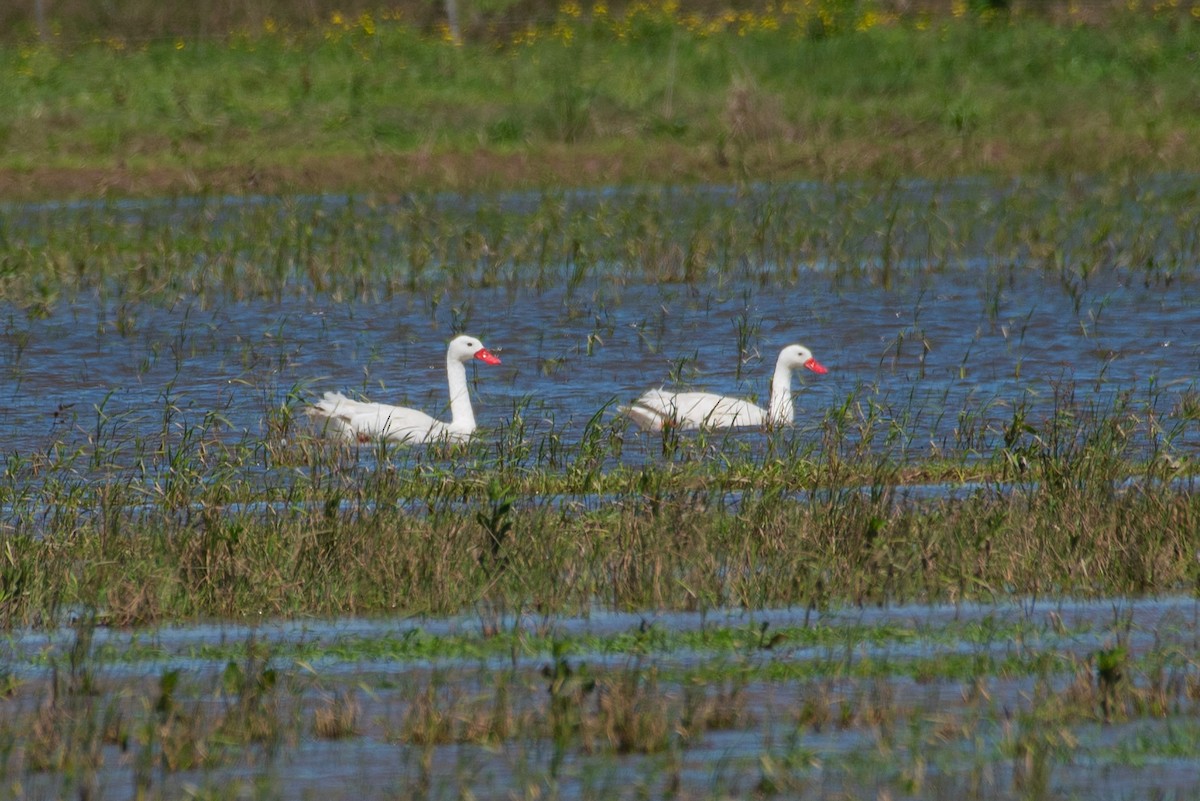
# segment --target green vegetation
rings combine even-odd
[[[1105,409],[1097,420],[1055,419],[971,469],[984,481],[968,498],[944,497],[916,505],[892,502],[903,472],[886,451],[874,453],[862,419],[830,420],[821,452],[740,458],[728,471],[704,444],[682,443],[675,460],[599,472],[609,452],[581,447],[562,471],[486,442],[454,455],[455,468],[417,464],[422,456],[400,453],[355,467],[354,454],[283,428],[289,443],[253,438],[230,444],[211,430],[189,430],[160,450],[107,449],[103,420],[98,421],[99,449],[8,458],[0,494],[8,510],[9,533],[0,564],[3,620],[9,625],[54,622],[66,609],[91,608],[112,624],[143,624],[183,618],[405,613],[446,615],[486,604],[498,609],[583,610],[597,604],[614,609],[749,607],[1004,598],[1013,595],[1125,595],[1188,589],[1197,586],[1194,535],[1200,502],[1192,493],[1157,490],[1183,468],[1166,458],[1142,464],[1135,482],[1120,488],[1133,463],[1121,454],[1139,434],[1136,417]],[[546,445],[510,439],[501,431],[501,443],[546,453]],[[1082,433],[1066,443],[1053,432],[1066,424]],[[492,507],[498,481],[513,506]],[[995,484],[1007,475],[1016,483],[1006,491]],[[499,507],[500,522],[479,511]]]
[[[347,663],[438,661],[478,661],[517,658],[616,656],[678,657],[697,652],[716,659],[795,649],[822,649],[830,653],[825,668],[835,677],[857,658],[857,647],[885,649],[896,645],[932,651],[954,644],[975,645],[983,652],[998,643],[1029,641],[1044,645],[1096,633],[1087,628],[1052,631],[1028,621],[1000,623],[987,619],[950,623],[935,628],[891,623],[876,626],[814,623],[804,626],[771,626],[766,623],[750,626],[734,627],[712,624],[696,630],[676,631],[644,621],[634,630],[605,635],[572,635],[554,630],[550,623],[542,630],[521,625],[452,634],[431,633],[416,625],[396,633],[347,634],[336,638],[277,643],[272,649],[272,658],[307,663],[331,659]],[[217,663],[246,660],[262,645],[252,640],[201,644],[180,650],[152,640],[92,647],[92,657],[110,665],[164,662],[179,658]],[[52,656],[40,653],[30,664],[49,664]]]
[[[67,796],[130,783],[141,798],[167,798],[202,785],[212,798],[277,797],[288,789],[273,769],[301,744],[327,743],[321,754],[382,754],[388,767],[381,773],[362,761],[362,780],[388,779],[422,791],[454,785],[482,792],[540,792],[624,780],[680,798],[705,793],[710,773],[768,796],[796,791],[884,790],[916,796],[950,786],[968,798],[1052,797],[1058,783],[1084,767],[1076,786],[1101,799],[1113,775],[1145,777],[1155,787],[1189,780],[1162,761],[1190,757],[1199,736],[1195,723],[1200,686],[1192,643],[1195,617],[1180,604],[1180,629],[1163,628],[1150,608],[1090,612],[1072,629],[1051,614],[1043,624],[1013,609],[924,632],[894,621],[874,626],[786,627],[782,638],[766,638],[768,626],[708,627],[684,634],[645,625],[609,636],[540,635],[517,624],[505,632],[401,637],[381,655],[372,640],[318,633],[268,634],[218,644],[211,633],[191,635],[213,643],[163,656],[134,637],[101,639],[93,621],[83,620],[45,644],[13,644],[6,664],[28,676],[30,663],[53,665],[43,676],[11,682],[0,719],[2,798],[33,790]],[[330,766],[310,765],[300,781],[344,798],[344,775]],[[1091,654],[1080,653],[1082,641],[1113,643]],[[517,654],[537,653],[537,668],[518,664]],[[1103,780],[1092,775],[1097,762],[1108,766]],[[631,797],[612,785],[605,797]],[[169,664],[186,657],[187,671]]]
[[[708,434],[638,438],[603,407],[583,426],[535,425],[531,400],[516,402],[500,426],[466,446],[415,450],[332,445],[302,422],[310,386],[280,387],[268,368],[288,360],[286,329],[230,358],[233,381],[260,424],[236,427],[217,405],[181,410],[170,382],[138,421],[104,402],[49,410],[50,430],[0,442],[0,628],[14,633],[0,643],[0,797],[107,797],[115,786],[139,799],[301,797],[286,777],[363,797],[844,797],[1017,798],[1103,797],[1113,777],[1152,773],[1156,792],[1200,744],[1194,609],[1134,626],[1133,615],[1066,626],[1056,614],[944,623],[826,624],[823,613],[847,607],[1196,593],[1200,496],[1192,491],[1200,400],[1196,388],[1146,383],[1082,397],[1068,378],[1045,387],[1052,413],[1034,415],[1021,396],[940,405],[953,433],[934,443],[916,432],[930,405],[858,387],[797,430],[741,439]],[[721,9],[709,4],[467,2],[459,36],[443,24],[440,3],[242,3],[161,13],[162,3],[62,0],[42,31],[0,8],[0,201],[102,197],[97,204],[0,205],[0,369],[14,396],[44,379],[36,326],[70,308],[96,308],[96,339],[125,342],[141,376],[205,347],[199,310],[300,298],[345,304],[400,298],[436,319],[443,299],[481,289],[561,296],[564,318],[592,320],[581,354],[614,339],[602,308],[647,285],[667,293],[789,291],[819,273],[837,286],[922,289],[968,275],[983,302],[980,330],[1002,326],[1001,299],[1019,272],[1071,300],[1082,337],[1105,323],[1088,287],[1103,280],[1190,292],[1200,260],[1200,106],[1200,5],[968,2],[943,8],[834,0]],[[163,623],[340,617],[415,618],[386,635],[216,637],[179,649],[158,639]],[[625,632],[572,635],[557,627],[563,614],[794,607],[804,623],[668,629],[648,621]],[[930,349],[917,307],[879,358]],[[737,353],[749,353],[759,325],[748,312],[737,322]],[[461,631],[433,635],[420,616],[462,615]],[[657,353],[666,324],[647,313],[640,344]],[[167,309],[178,328],[145,336],[146,320]],[[567,190],[577,185],[630,186],[583,199]],[[469,303],[451,311],[456,328],[471,321]],[[922,484],[944,485],[915,500],[901,494]],[[812,191],[789,192],[788,180],[816,180]],[[159,197],[134,208],[122,195]]]
[[[1118,178],[1098,176],[1061,181],[966,182],[837,184],[811,191],[771,184],[734,189],[641,188],[580,200],[559,189],[532,197],[490,192],[461,204],[421,193],[395,203],[378,198],[281,198],[227,205],[219,198],[169,198],[132,213],[115,200],[76,210],[52,205],[8,211],[0,273],[0,299],[34,316],[84,296],[129,312],[108,322],[105,330],[128,336],[137,330],[136,304],[209,308],[225,302],[311,297],[343,302],[409,297],[435,315],[441,293],[496,287],[515,292],[565,288],[581,309],[591,297],[617,304],[625,285],[740,286],[796,286],[813,270],[850,285],[919,286],[982,266],[978,288],[996,311],[1013,272],[1048,276],[1064,294],[1079,299],[1092,276],[1117,274],[1160,287],[1189,278],[1200,261],[1200,187],[1194,179]],[[24,326],[15,318],[6,331],[16,341]],[[188,335],[188,315],[183,316],[178,334]],[[598,320],[596,336],[608,334]]]
[[[327,10],[308,22],[261,13],[220,35],[198,21],[169,33],[137,14],[82,32],[18,39],[0,44],[0,91],[7,101],[0,129],[0,178],[7,198],[217,192],[477,190],[510,187],[801,179],[829,180],[997,175],[1147,174],[1200,168],[1195,57],[1200,48],[1199,6],[1182,3],[1150,7],[1039,6],[1043,14],[991,3],[964,5],[950,14],[920,7],[898,15],[887,3],[774,3],[734,13],[669,3],[584,7],[571,3],[530,17],[502,2],[500,19],[459,42],[429,23],[428,9]]]
[[[155,426],[133,425],[105,404],[62,411],[65,425],[5,456],[0,495],[6,541],[0,557],[0,624],[55,624],[67,610],[86,608],[119,625],[217,617],[457,613],[484,604],[500,610],[689,609],[1006,598],[1015,595],[1111,595],[1192,590],[1197,584],[1197,496],[1172,484],[1196,472],[1188,447],[1200,417],[1193,389],[1150,384],[1082,399],[1069,381],[1044,388],[1054,413],[1033,415],[1020,397],[994,405],[984,397],[937,410],[954,428],[937,442],[921,441],[915,423],[928,410],[859,386],[801,429],[753,441],[711,434],[639,440],[603,407],[583,426],[533,425],[539,411],[517,402],[498,427],[460,450],[346,449],[322,441],[302,419],[310,388],[279,386],[270,368],[286,356],[286,330],[236,355],[238,393],[253,409],[254,428],[234,428],[218,408],[183,414],[169,385],[147,415]],[[139,342],[139,318],[150,308],[176,309],[177,329],[159,332],[130,353],[145,371],[206,346],[191,309],[296,296],[335,300],[406,298],[435,315],[441,292],[501,286],[515,294],[565,289],[562,314],[595,320],[586,346],[612,338],[611,323],[590,310],[598,303],[619,304],[624,287],[796,287],[817,265],[842,285],[922,287],[969,273],[982,295],[981,330],[997,325],[999,298],[1018,263],[1072,301],[1080,328],[1095,326],[1102,308],[1084,300],[1088,282],[1112,277],[1167,288],[1187,285],[1198,261],[1196,186],[1182,178],[1175,182],[1024,183],[1006,192],[954,192],[916,203],[893,183],[798,194],[762,187],[752,204],[658,189],[575,204],[550,194],[527,206],[441,204],[429,196],[394,206],[314,204],[300,199],[249,203],[232,213],[215,202],[167,201],[132,219],[115,203],[84,209],[34,208],[9,229],[0,292],[9,310],[3,333],[4,367],[15,388],[38,368],[26,351],[36,321],[69,303],[100,303],[97,336]],[[905,485],[974,482],[974,491],[897,504]],[[918,309],[880,356],[886,360],[925,341]],[[660,320],[643,328],[647,348],[663,335]]]

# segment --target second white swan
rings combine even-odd
[[[795,414],[791,387],[793,369],[803,367],[821,375],[828,372],[803,345],[794,344],[783,348],[777,360],[772,380],[769,408],[765,409],[747,400],[704,392],[671,392],[661,389],[648,390],[629,407],[619,407],[641,430],[658,431],[672,427],[678,429],[723,429],[743,427],[775,427],[793,424]]]
[[[385,440],[406,444],[420,444],[445,441],[458,442],[467,440],[477,427],[468,392],[465,363],[474,358],[492,366],[500,364],[500,359],[486,349],[478,339],[468,336],[458,336],[449,343],[446,360],[450,397],[451,422],[442,422],[421,411],[405,407],[357,401],[335,392],[329,392],[308,410],[308,414],[325,421],[327,430],[338,433],[348,440],[365,443],[375,440]]]

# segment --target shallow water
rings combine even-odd
[[[914,454],[992,449],[1018,409],[1035,424],[1067,407],[1082,415],[1109,409],[1123,393],[1155,415],[1169,417],[1200,372],[1200,305],[1196,283],[1185,278],[1161,281],[1115,265],[1086,277],[992,259],[984,232],[972,231],[949,266],[908,258],[883,287],[871,271],[876,242],[861,242],[864,277],[849,279],[816,263],[783,266],[762,261],[738,277],[697,284],[649,284],[592,277],[568,288],[525,288],[521,283],[437,294],[416,293],[372,302],[286,295],[271,301],[116,305],[85,298],[61,302],[39,317],[0,305],[0,421],[6,453],[29,453],[54,442],[170,436],[219,414],[233,433],[262,436],[268,415],[295,395],[306,399],[334,389],[447,415],[443,345],[455,331],[470,331],[503,357],[503,366],[471,369],[473,395],[483,441],[520,411],[530,441],[554,434],[570,444],[595,414],[607,415],[648,388],[668,383],[764,399],[775,354],[790,341],[807,344],[830,373],[799,376],[796,438],[814,441],[825,413],[850,401],[879,406],[882,423],[902,431],[900,447]],[[3,216],[10,231],[47,224],[54,214],[124,214],[130,226],[172,224],[197,214],[216,228],[235,225],[245,201],[230,200],[228,209],[219,203],[123,204],[100,209],[68,206],[8,207]],[[943,204],[974,202],[982,208],[997,202],[997,188],[967,182],[937,189]],[[403,236],[389,225],[392,206],[350,205],[365,226],[378,226],[380,249]],[[755,203],[715,189],[667,199],[691,214],[699,204]],[[280,216],[322,204],[343,209],[346,198],[314,198],[279,205]],[[620,193],[576,193],[565,202],[621,203]],[[430,205],[468,215],[472,199],[440,198]],[[913,215],[929,202],[931,187],[910,187]],[[1184,426],[1174,444],[1187,448],[1200,443],[1195,427]],[[501,204],[518,210],[538,202],[535,195],[513,195]],[[793,186],[794,193],[827,191]]]
[[[1200,433],[1178,408],[1195,390],[1200,367],[1200,304],[1190,262],[1164,280],[1118,258],[1083,279],[1070,262],[1071,248],[1095,233],[1066,225],[1063,269],[993,255],[989,210],[1012,200],[1005,190],[979,181],[904,188],[908,213],[982,218],[966,227],[954,259],[921,260],[919,231],[886,282],[876,270],[885,209],[858,209],[860,271],[820,260],[782,264],[763,256],[735,274],[694,283],[651,283],[593,274],[578,283],[505,281],[502,286],[349,301],[305,291],[249,302],[184,298],[169,305],[68,299],[33,314],[0,304],[0,450],[13,460],[55,447],[88,453],[157,441],[174,445],[197,426],[232,441],[261,439],[277,410],[337,389],[445,415],[444,343],[457,330],[477,334],[505,363],[469,371],[482,443],[493,442],[518,414],[528,441],[578,442],[589,419],[664,383],[762,398],[777,349],[796,340],[808,345],[830,373],[800,377],[796,428],[783,436],[817,448],[826,413],[846,405],[877,406],[876,428],[899,432],[885,444],[900,456],[992,453],[1017,413],[1036,426],[1067,411],[1081,427],[1125,401],[1164,427],[1137,440],[1147,451],[1168,430],[1175,453],[1194,454]],[[600,610],[581,618],[499,617],[502,628],[572,636],[725,628],[903,627],[909,638],[831,647],[784,646],[741,656],[746,665],[791,668],[847,662],[854,666],[974,656],[981,660],[1053,656],[1048,675],[993,675],[980,703],[966,680],[894,676],[880,683],[846,674],[819,680],[752,681],[743,690],[750,724],[712,731],[676,754],[624,755],[607,748],[572,750],[555,770],[551,744],[531,734],[488,745],[414,745],[399,735],[415,691],[437,679],[452,693],[487,693],[493,676],[508,672],[527,705],[544,704],[547,652],[524,652],[505,657],[402,659],[338,655],[336,648],[420,633],[482,637],[482,615],[459,618],[220,623],[132,632],[98,628],[91,639],[103,701],[144,713],[163,672],[180,668],[193,682],[218,684],[231,659],[220,647],[259,642],[276,654],[271,664],[293,682],[299,734],[281,748],[249,747],[207,769],[154,772],[151,797],[180,797],[207,788],[220,797],[384,798],[412,794],[434,797],[658,797],[748,796],[758,791],[770,766],[788,762],[806,797],[1027,797],[1034,794],[1010,746],[1043,681],[1061,693],[1095,653],[1120,641],[1135,659],[1163,657],[1176,682],[1176,712],[1109,725],[1086,719],[1068,727],[1078,746],[1053,753],[1048,797],[1187,798],[1200,778],[1194,759],[1175,758],[1162,743],[1199,741],[1194,700],[1180,686],[1196,679],[1199,611],[1193,598],[1084,601],[1029,599],[995,605],[618,614]],[[391,224],[395,206],[331,198],[0,207],[0,225],[33,241],[63,215],[114,215],[123,226],[208,225],[235,229],[247,207],[277,215],[350,212],[377,229],[380,259],[405,236]],[[15,632],[2,644],[3,675],[22,683],[4,711],[33,713],[69,663],[75,630]],[[130,754],[108,743],[89,793],[77,775],[0,773],[0,797],[129,797],[137,767]],[[797,726],[798,706],[816,695],[836,707],[882,692],[913,717],[911,740],[885,726]],[[333,742],[315,737],[307,721],[331,687],[356,693],[368,711],[360,735]],[[684,215],[740,204],[750,220],[764,197],[713,188],[664,198]],[[520,212],[544,202],[539,195],[518,193],[485,210],[477,199],[435,197],[426,206],[445,215]],[[716,662],[737,669],[735,658],[692,649],[650,654],[636,664],[679,673]],[[1011,485],[928,485],[901,488],[899,502],[1012,489]],[[601,675],[617,675],[632,663],[627,654],[571,653]],[[1022,640],[961,635],[962,623],[1000,630],[1018,621],[1034,627]],[[660,441],[629,432],[622,461],[658,458]],[[635,202],[624,192],[563,195],[566,205]],[[1144,753],[1117,760],[1112,751],[1126,736],[1149,743]],[[790,187],[814,205],[840,202],[824,187]],[[940,727],[978,727],[977,737],[939,739]],[[744,432],[730,439],[739,447],[762,449],[763,436]],[[301,663],[287,653],[301,643],[325,651]],[[71,479],[90,481],[87,459],[71,462]],[[198,690],[189,703],[219,705],[224,697]],[[1031,203],[1049,215],[1058,198],[1051,193]],[[589,495],[543,502],[597,504],[605,499]],[[1138,221],[1150,213],[1131,201],[1121,212]],[[1163,240],[1143,252],[1178,257]],[[1148,668],[1129,679],[1143,686],[1154,678]],[[1170,487],[1192,493],[1191,479]]]
[[[1028,598],[1000,604],[908,605],[829,609],[714,610],[705,612],[615,612],[599,608],[583,617],[535,616],[502,616],[487,623],[506,630],[537,632],[539,636],[606,637],[650,627],[671,632],[701,631],[707,628],[755,630],[766,624],[771,630],[818,627],[848,629],[897,627],[933,637],[948,626],[983,624],[982,632],[1027,622],[1039,627],[1037,640],[1020,644],[1031,649],[1046,648],[1083,655],[1119,637],[1133,655],[1171,643],[1200,650],[1200,600],[1182,595],[1158,598],[1086,600]],[[162,662],[177,665],[206,646],[220,646],[256,639],[278,647],[296,643],[319,647],[342,643],[404,637],[416,632],[437,637],[483,637],[484,616],[472,615],[449,618],[431,618],[307,620],[165,626],[148,630],[96,628],[90,643],[119,654],[139,647],[154,646],[154,655],[111,664],[108,669],[121,671],[121,664],[144,667]],[[862,645],[855,653],[865,659],[887,655],[909,660],[957,650],[1013,647],[1006,639],[984,642],[928,642],[915,635],[911,640]],[[47,653],[68,648],[75,636],[75,628],[14,632],[5,641],[12,665],[44,663]],[[825,658],[824,649],[790,649],[787,657],[800,660]],[[434,665],[426,660],[412,660],[390,666],[385,661],[379,669],[404,671]],[[479,659],[437,660],[436,667],[476,667]],[[669,659],[691,662],[704,654],[673,652]],[[529,656],[524,666],[530,668],[543,664],[546,654]],[[226,664],[218,658],[207,666],[217,670]],[[187,665],[192,671],[205,666],[201,659]],[[573,655],[593,660],[603,655],[586,653]],[[353,667],[361,670],[366,666],[361,659]]]
[[[171,668],[185,671],[191,686],[219,683],[232,651],[200,656],[202,647],[252,643],[277,655],[272,661],[286,690],[282,717],[300,728],[278,746],[247,746],[241,757],[227,753],[209,768],[152,772],[150,797],[173,797],[193,787],[238,788],[230,797],[388,798],[414,789],[446,798],[468,791],[483,799],[535,792],[566,798],[630,798],[676,786],[683,797],[707,797],[721,784],[734,796],[750,795],[768,769],[802,782],[807,797],[876,796],[925,797],[936,788],[958,788],[986,798],[1025,797],[1030,769],[1012,751],[1025,738],[1050,737],[1043,780],[1050,797],[1125,798],[1182,798],[1200,777],[1196,760],[1179,753],[1200,734],[1194,703],[1184,686],[1199,679],[1194,658],[1200,636],[1200,602],[1181,597],[1090,601],[1023,599],[1005,603],[871,608],[740,610],[637,615],[600,612],[579,618],[506,618],[502,626],[561,636],[611,636],[653,628],[672,631],[814,628],[845,633],[845,642],[822,648],[793,647],[709,654],[653,648],[636,657],[575,649],[569,662],[589,668],[606,694],[630,668],[661,677],[646,702],[682,697],[677,671],[724,669],[732,677],[751,667],[800,671],[809,663],[829,672],[810,678],[753,679],[738,689],[739,723],[715,728],[667,753],[622,754],[599,742],[592,748],[573,747],[558,760],[551,742],[534,732],[516,731],[500,742],[420,745],[403,734],[411,703],[433,685],[444,704],[489,698],[502,674],[518,705],[542,706],[547,695],[541,668],[553,660],[549,653],[524,653],[507,664],[442,657],[403,659],[355,655],[353,643],[400,636],[414,629],[436,636],[483,636],[479,618],[271,622],[170,627],[146,631],[94,630],[86,663],[95,678],[101,708],[152,702],[158,677]],[[1117,644],[1129,649],[1125,680],[1138,688],[1161,680],[1171,711],[1103,723],[1085,714],[1039,732],[1035,710],[1066,696],[1081,668],[1087,676],[1092,653]],[[76,633],[16,631],[5,643],[6,663],[24,682],[5,708],[13,717],[35,708],[43,682],[66,670]],[[358,694],[366,710],[358,734],[335,741],[315,737],[305,722],[337,687]],[[1048,659],[1039,670],[912,678],[902,666],[912,660],[943,660],[963,652],[986,664],[1003,664],[1003,658]],[[126,797],[137,770],[136,742],[129,753],[109,745],[88,784],[97,798]],[[78,775],[30,774],[18,776],[27,797],[45,797],[83,783]],[[802,707],[815,700],[835,713],[825,724],[799,722]],[[184,709],[222,708],[220,690],[210,700],[179,698]],[[837,710],[882,710],[879,723],[866,722],[858,711],[838,724]],[[297,645],[328,649],[323,658],[284,656]],[[881,679],[858,675],[856,665],[893,665]]]

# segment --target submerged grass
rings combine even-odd
[[[7,625],[52,624],[74,610],[89,609],[118,625],[186,618],[361,614],[450,614],[482,608],[551,613],[589,609],[689,609],[998,599],[1015,595],[1123,595],[1188,590],[1197,586],[1194,534],[1200,509],[1195,494],[1171,483],[1184,469],[1167,459],[1137,462],[1137,416],[1120,407],[1081,417],[1065,403],[1062,416],[1037,427],[1026,421],[1020,439],[998,444],[989,460],[972,452],[923,474],[976,476],[977,489],[906,502],[898,498],[906,470],[885,447],[849,436],[843,419],[831,419],[820,451],[719,458],[696,442],[675,444],[676,458],[582,474],[549,467],[521,442],[524,456],[482,445],[455,452],[455,469],[409,461],[413,454],[381,454],[364,464],[350,451],[293,432],[287,466],[261,471],[270,442],[216,442],[202,435],[162,451],[143,452],[126,467],[83,450],[53,462],[9,458],[2,485],[7,535],[0,561],[0,613]],[[611,463],[610,454],[587,455],[596,464]]]
[[[439,634],[424,630],[418,625],[397,631],[275,643],[270,652],[272,660],[311,664],[333,661],[364,666],[432,662],[465,664],[519,660],[631,657],[635,658],[695,660],[702,654],[718,674],[744,658],[775,656],[781,659],[796,652],[825,653],[822,666],[835,676],[845,672],[867,649],[884,653],[893,647],[911,654],[893,661],[896,665],[920,664],[912,655],[954,645],[971,645],[985,658],[996,647],[1035,650],[1067,645],[1106,633],[1089,624],[1071,628],[1033,621],[999,622],[989,619],[945,623],[935,627],[889,623],[877,625],[813,622],[807,625],[753,625],[733,626],[711,623],[694,630],[677,631],[645,619],[632,629],[605,634],[575,634],[558,630],[554,619],[547,617],[543,623],[506,621],[506,625],[493,628],[485,618],[455,634]],[[216,664],[247,661],[263,650],[254,640],[196,644],[182,649],[151,640],[89,644],[90,656],[110,666],[168,663],[180,659]],[[55,656],[47,652],[21,660],[35,666],[51,666]],[[336,708],[344,701],[335,694],[326,699]]]
[[[581,432],[530,424],[530,402],[517,403],[498,432],[461,449],[339,449],[297,424],[308,386],[276,387],[265,376],[289,360],[286,330],[239,354],[237,389],[261,398],[259,426],[235,426],[226,393],[190,414],[167,381],[155,409],[55,408],[46,435],[19,431],[0,475],[0,627],[46,631],[40,656],[8,659],[28,630],[0,647],[0,797],[99,797],[116,784],[140,797],[290,797],[289,773],[321,781],[305,752],[386,762],[387,797],[562,797],[850,797],[1046,798],[1098,790],[1094,766],[1178,759],[1194,752],[1200,683],[1191,639],[1161,627],[1137,652],[1120,620],[1102,631],[1038,625],[704,627],[692,633],[645,625],[599,638],[555,631],[555,616],[573,612],[841,606],[1190,593],[1200,588],[1194,446],[1200,413],[1194,386],[1078,393],[1069,377],[1045,387],[1051,414],[1022,399],[933,404],[954,426],[930,426],[928,402],[888,398],[862,385],[798,429],[745,442],[712,435],[637,437],[600,409]],[[272,22],[230,37],[0,46],[0,82],[13,112],[0,126],[4,196],[371,187],[375,196],[167,200],[0,207],[0,367],[14,396],[42,380],[37,324],[69,308],[95,308],[96,338],[133,342],[169,309],[174,331],[147,338],[138,376],[210,347],[200,312],[235,302],[402,300],[461,330],[473,321],[464,293],[480,288],[561,296],[565,315],[594,320],[585,352],[615,338],[606,309],[630,285],[745,294],[735,333],[739,363],[761,339],[752,293],[793,290],[816,275],[886,293],[965,275],[987,310],[978,324],[1018,344],[1026,334],[1002,309],[1006,293],[1029,273],[1073,301],[1072,324],[1088,339],[1108,323],[1093,284],[1190,287],[1200,260],[1195,180],[1144,176],[1194,166],[1194,8],[1081,17],[1077,5],[1033,18],[984,3],[959,16],[867,17],[873,5],[813,4],[735,17],[688,15],[675,4],[620,6],[605,20],[567,4],[545,25],[445,42],[402,19],[345,15],[302,31]],[[169,653],[149,639],[121,648],[99,634],[107,627],[208,620],[465,614],[475,635],[404,634],[326,642],[230,641]],[[735,188],[394,196],[417,188],[608,184],[714,178]],[[933,339],[917,305],[879,357],[923,375]],[[688,382],[692,357],[668,346],[666,304],[636,324],[639,346],[672,360],[672,379]],[[947,175],[1042,174],[996,187]],[[838,179],[828,184],[754,184],[760,177]],[[564,359],[551,353],[538,366],[552,376]]]
[[[1125,649],[1128,635],[1153,620],[1114,610],[1111,633],[1121,645],[1081,656],[1081,633],[1027,617],[941,630],[913,657],[890,631],[846,627],[824,654],[759,644],[721,656],[721,639],[752,640],[766,632],[716,627],[710,631],[716,651],[648,652],[638,641],[670,633],[641,628],[606,654],[574,649],[562,639],[531,665],[496,666],[491,659],[457,659],[453,653],[401,656],[374,669],[353,652],[310,658],[302,643],[257,636],[191,660],[191,669],[161,668],[120,648],[99,645],[93,621],[83,621],[66,637],[25,653],[53,659],[54,672],[25,679],[2,704],[0,775],[28,791],[75,795],[131,780],[141,798],[171,797],[194,781],[212,785],[214,797],[274,797],[289,790],[271,766],[293,763],[298,746],[359,759],[378,752],[389,780],[423,788],[458,786],[476,793],[589,786],[589,780],[637,776],[640,785],[683,798],[705,793],[714,772],[769,796],[806,787],[823,795],[872,790],[916,797],[949,781],[969,798],[1029,798],[1033,786],[1047,793],[1079,766],[1088,766],[1078,785],[1094,797],[1110,798],[1092,775],[1096,763],[1107,765],[1104,779],[1144,776],[1146,762],[1188,755],[1195,741],[1200,672],[1187,646],[1195,619],[1180,606],[1187,620],[1182,630],[1141,630],[1138,656]],[[309,765],[298,778],[307,788],[344,783],[346,773]],[[385,797],[371,783],[380,775],[369,758],[358,763],[365,797]],[[27,677],[31,668],[20,657],[12,662]],[[605,797],[634,797],[614,786]],[[256,776],[254,788],[231,779]]]
[[[1131,179],[1094,177],[1054,180],[903,182],[822,185],[773,183],[747,187],[665,188],[472,196],[414,195],[399,199],[348,196],[235,199],[211,197],[133,203],[110,201],[76,208],[54,204],[0,209],[5,225],[0,299],[35,317],[84,297],[106,311],[97,333],[136,334],[139,303],[181,309],[178,347],[189,345],[188,317],[220,303],[312,296],[341,303],[407,297],[434,316],[451,294],[492,287],[509,292],[564,292],[569,304],[596,318],[595,343],[605,341],[604,302],[617,302],[625,285],[706,286],[734,293],[748,287],[799,286],[814,273],[851,285],[920,286],[983,266],[979,289],[997,315],[1005,288],[1022,275],[1041,274],[1082,305],[1090,281],[1106,275],[1157,286],[1188,280],[1200,261],[1198,183],[1188,176]],[[22,320],[10,316],[4,331],[9,348],[20,360]],[[644,345],[661,348],[663,320],[646,319]],[[895,342],[895,354],[921,341],[918,324]],[[746,319],[743,341],[754,331]]]
[[[1189,450],[1199,418],[1192,392],[1159,386],[1083,393],[1067,378],[1042,387],[1037,413],[1028,395],[995,403],[968,396],[959,406],[886,396],[860,385],[801,428],[752,439],[712,435],[639,437],[602,407],[579,431],[530,423],[536,411],[518,402],[499,429],[463,448],[338,448],[300,424],[308,388],[272,386],[268,376],[290,358],[282,329],[261,352],[247,344],[237,386],[260,399],[256,428],[235,429],[219,399],[198,414],[183,412],[168,381],[154,410],[57,409],[48,433],[6,453],[0,484],[0,624],[50,626],[83,609],[119,625],[186,619],[355,614],[449,614],[472,610],[682,609],[997,599],[1017,595],[1119,595],[1191,590],[1197,586],[1195,465]],[[1104,301],[1088,295],[1089,284],[1140,282],[1169,290],[1190,284],[1197,263],[1195,185],[1181,182],[1032,184],[985,192],[960,185],[633,192],[611,197],[503,196],[497,206],[428,198],[378,208],[352,200],[262,201],[243,205],[173,202],[141,208],[22,209],[9,230],[0,297],[8,306],[2,365],[14,394],[28,378],[30,332],[41,318],[76,303],[99,303],[97,337],[132,338],[140,317],[166,307],[177,329],[153,339],[145,358],[184,369],[186,355],[211,346],[192,309],[295,295],[326,299],[398,297],[429,305],[433,321],[446,293],[486,284],[561,297],[565,314],[595,319],[587,348],[614,335],[602,306],[619,302],[620,286],[650,283],[685,293],[712,284],[734,293],[792,288],[820,274],[837,286],[930,287],[952,274],[983,296],[981,327],[1001,328],[1008,343],[1025,337],[998,308],[1006,288],[1031,271],[1074,303],[1075,325],[1105,326]],[[920,375],[929,346],[919,305],[879,358],[910,364]],[[645,347],[658,352],[669,323],[664,312],[635,327]],[[740,353],[756,341],[756,319],[746,311],[733,325]],[[453,307],[455,329],[469,322],[469,307]]]

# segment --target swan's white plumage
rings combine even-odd
[[[456,426],[452,423],[444,423],[418,410],[378,403],[356,401],[336,392],[326,392],[322,399],[315,404],[309,413],[328,421],[328,430],[337,433],[350,440],[363,442],[382,439],[411,444],[421,444],[439,440],[460,441],[468,439],[475,426]]]
[[[476,338],[460,335],[449,343],[446,362],[450,397],[451,421],[446,423],[416,409],[377,403],[357,401],[335,392],[328,392],[308,410],[309,414],[323,421],[328,432],[335,433],[350,441],[363,442],[382,440],[406,444],[424,444],[434,442],[459,442],[467,440],[477,428],[467,389],[465,362],[475,359],[491,364],[499,364],[500,360],[488,351]]]
[[[681,428],[724,428],[764,426],[767,419],[767,411],[746,400],[702,392],[670,392],[660,388],[648,391],[638,398],[634,405],[624,410],[641,428],[648,430],[660,430],[666,425],[674,424]]]
[[[791,386],[793,369],[802,366],[817,373],[827,373],[826,368],[816,361],[808,349],[800,345],[788,345],[779,355],[772,381],[770,407],[766,409],[743,399],[703,392],[671,392],[660,388],[647,391],[630,406],[620,408],[640,429],[657,432],[667,427],[682,429],[714,429],[770,427],[790,424],[795,420]]]

